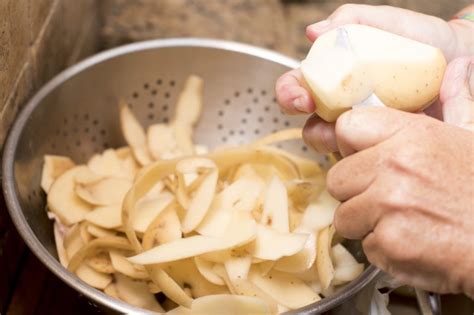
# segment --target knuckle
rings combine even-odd
[[[347,3],[340,6],[334,11],[333,15],[335,19],[345,16],[352,13],[357,6],[358,5],[354,4]]]
[[[376,242],[381,251],[391,264],[407,263],[415,261],[417,256],[416,250],[416,246],[406,246],[406,233],[400,227],[401,225],[398,219],[393,220],[385,220],[385,224],[376,231]]]

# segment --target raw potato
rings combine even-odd
[[[44,155],[44,163],[42,171],[41,182],[41,186],[44,191],[48,193],[51,186],[56,179],[66,171],[72,168],[75,164],[70,158],[62,156],[50,155]]]
[[[325,120],[331,122],[335,121],[340,114],[367,99],[373,94],[386,106],[412,112],[421,110],[435,100],[439,92],[446,65],[446,61],[440,49],[378,29],[363,25],[348,24],[328,32],[319,37],[314,43],[305,60],[302,61],[301,68],[305,80],[310,89],[317,104],[316,113]]]
[[[86,282],[110,296],[148,310],[162,312],[164,307],[171,314],[221,314],[223,309],[228,313],[274,314],[296,309],[319,299],[319,292],[325,296],[333,293],[341,285],[357,277],[364,269],[343,246],[342,239],[335,239],[331,248],[333,213],[338,204],[324,189],[325,173],[316,162],[270,146],[276,142],[301,138],[301,129],[289,129],[270,135],[251,145],[218,149],[208,153],[207,148],[193,143],[193,129],[202,111],[202,80],[190,77],[179,99],[175,116],[170,123],[149,126],[146,134],[131,111],[122,102],[120,112],[122,129],[129,146],[106,150],[91,157],[87,164],[70,168],[59,176],[59,171],[50,176],[58,168],[54,158],[44,168],[45,180],[54,181],[48,196],[48,217],[54,220],[54,234],[60,262]],[[156,293],[164,294],[163,309],[154,297]]]
[[[74,180],[76,173],[85,166],[77,166],[67,171],[57,178],[50,188],[47,198],[47,203],[48,209],[58,216],[62,223],[69,225],[82,221],[87,213],[92,209],[91,205],[87,203],[77,196],[75,192],[75,182]]]

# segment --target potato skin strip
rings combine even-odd
[[[224,146],[211,151],[193,141],[194,128],[203,112],[203,79],[194,75],[188,77],[178,98],[174,115],[169,122],[143,126],[123,99],[119,103],[120,128],[128,146],[107,149],[93,154],[85,164],[77,165],[68,157],[45,155],[40,184],[47,194],[48,217],[54,221],[54,234],[58,258],[62,265],[87,284],[114,298],[150,311],[172,315],[277,314],[305,306],[333,293],[343,285],[357,278],[365,267],[344,247],[342,238],[334,234],[333,217],[339,202],[330,196],[325,187],[326,172],[317,162],[274,147],[278,142],[302,139],[302,128],[293,128],[274,132],[248,145]],[[154,297],[158,292],[165,297],[160,303]]]
[[[84,246],[75,253],[71,258],[68,265],[68,270],[74,273],[85,258],[100,249],[108,248],[126,250],[131,250],[132,248],[128,240],[122,237],[106,236],[107,237],[98,238],[91,241]]]

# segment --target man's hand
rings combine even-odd
[[[347,156],[330,169],[327,180],[328,192],[342,202],[335,214],[335,228],[342,236],[352,239],[363,239],[363,248],[370,262],[405,283],[424,289],[442,293],[456,293],[463,292],[474,298],[474,138],[472,132],[443,123],[427,116],[401,112],[387,108],[360,108],[343,114],[336,123],[337,142]]]

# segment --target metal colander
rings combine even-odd
[[[52,225],[45,212],[45,196],[40,187],[40,178],[44,154],[54,154],[70,156],[78,163],[84,162],[94,153],[109,147],[118,147],[125,144],[119,125],[118,98],[125,98],[143,125],[167,121],[173,116],[176,99],[188,74],[196,74],[204,78],[204,107],[203,114],[195,131],[195,141],[211,148],[224,144],[243,144],[276,130],[293,126],[303,126],[305,118],[284,116],[278,109],[274,93],[275,79],[287,70],[298,66],[298,62],[274,52],[246,45],[222,41],[198,39],[170,39],[149,41],[124,46],[98,54],[64,71],[42,88],[28,103],[13,126],[4,149],[3,170],[3,184],[6,201],[15,225],[30,248],[46,266],[69,285],[98,304],[122,313],[144,312],[139,309],[111,298],[81,281],[62,267],[57,260]],[[335,295],[302,309],[299,313],[324,312],[330,310],[334,314],[362,314],[366,312],[373,288],[373,281],[378,271],[370,266],[361,276]],[[318,160],[324,166],[327,161],[309,150],[301,140],[279,144],[283,149]],[[366,261],[358,243],[348,243],[349,248],[359,260]]]

